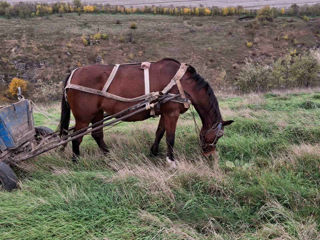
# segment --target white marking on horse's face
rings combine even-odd
[[[177,167],[176,163],[173,159],[172,161],[169,157],[166,157],[166,160],[168,164],[170,169],[176,169]]]

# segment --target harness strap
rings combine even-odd
[[[186,99],[186,97],[182,86],[181,81],[180,81],[185,74],[189,66],[187,64],[183,63],[182,62],[179,69],[168,85],[162,90],[162,94],[165,94],[170,91],[173,86],[176,85],[177,85],[179,92],[182,98]],[[188,102],[184,102],[184,106],[185,108],[189,108],[190,104]]]
[[[112,94],[107,92],[103,92],[100,90],[95,89],[82,86],[73,84],[69,84],[66,88],[71,89],[73,89],[88,93],[97,95],[105,97],[124,102],[135,102],[148,99],[150,98],[151,99],[160,95],[159,92],[153,92],[149,94],[133,98],[126,98]]]
[[[150,86],[149,71],[151,64],[150,62],[144,62],[141,64],[141,68],[144,69],[144,77],[145,93],[146,95],[150,93]]]
[[[183,99],[187,99],[186,98],[181,82],[179,78],[176,83],[177,83],[177,86],[180,94]],[[189,102],[184,102],[184,106],[185,108],[189,108]]]
[[[67,81],[66,87],[65,87],[64,91],[64,95],[66,102],[67,100],[67,96],[66,92],[70,85],[70,83],[74,74],[79,68],[77,68],[73,70],[70,75]]]
[[[120,65],[121,64],[116,64],[113,69],[108,78],[102,90],[102,92],[107,92],[107,91],[113,80],[117,72]]]

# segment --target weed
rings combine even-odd
[[[86,36],[83,35],[81,38],[82,42],[84,46],[88,46],[89,44],[89,42]]]
[[[248,48],[252,48],[253,46],[253,42],[248,41],[247,40],[246,45]]]
[[[310,18],[309,17],[304,15],[302,18],[304,21],[309,22],[310,20]]]
[[[131,29],[137,29],[137,24],[135,23],[131,23],[130,28]]]

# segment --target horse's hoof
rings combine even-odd
[[[158,148],[153,145],[150,150],[150,155],[153,156],[157,156],[159,152]]]
[[[105,155],[108,155],[110,151],[107,149],[102,149],[102,153]]]
[[[79,157],[75,156],[72,157],[72,161],[74,164],[78,164],[79,163],[78,159],[79,161]]]
[[[177,168],[176,162],[173,160],[172,160],[168,157],[166,157],[166,160],[170,169],[172,169],[176,170]]]

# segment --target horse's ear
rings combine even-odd
[[[229,120],[227,121],[223,121],[222,124],[223,126],[227,126],[232,124],[234,121],[233,120]]]

